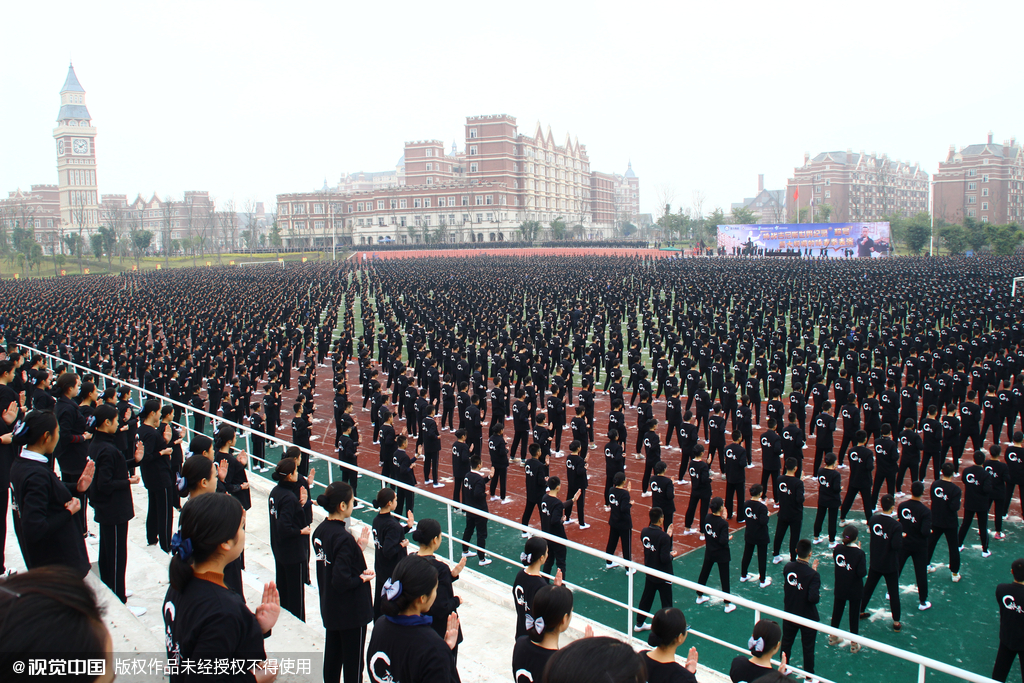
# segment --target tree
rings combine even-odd
[[[714,241],[717,245],[717,236],[718,226],[727,222],[724,213],[720,207],[717,207],[703,222],[701,233],[703,239],[708,243]]]
[[[904,242],[907,247],[914,255],[918,255],[921,251],[928,243],[931,237],[931,220],[930,215],[926,212],[919,212],[909,219],[907,219],[904,229]]]
[[[1024,237],[1016,222],[1004,225],[988,225],[988,239],[992,246],[996,254],[1006,256],[1012,255]]]
[[[586,234],[586,229],[582,224],[578,223],[572,227],[572,233],[576,239],[583,239]]]
[[[174,212],[172,199],[169,195],[161,205],[161,233],[162,231],[161,245],[164,256],[164,268],[169,267],[169,258],[171,247],[171,230],[173,223],[173,216]]]
[[[64,243],[71,255],[79,257],[79,261],[81,264],[82,249],[84,241],[82,237],[79,233],[70,233],[64,236]]]
[[[96,260],[99,261],[103,254],[103,236],[98,232],[90,235],[89,240],[91,250]]]
[[[803,223],[807,222],[808,214],[808,207],[800,207],[798,211],[797,220],[798,223]]]
[[[897,212],[893,212],[883,216],[882,220],[889,223],[890,227],[890,237],[893,244],[902,244],[906,246],[906,241],[905,230],[908,223],[908,218]]]
[[[967,244],[966,233],[963,226],[956,224],[942,226],[938,231],[939,236],[949,253],[955,255],[964,253]]]
[[[119,247],[125,234],[127,224],[126,207],[120,204],[112,204],[106,207],[108,224],[114,238],[114,245]],[[121,249],[117,248],[119,264],[123,262],[123,254]],[[111,250],[108,250],[108,267],[110,264]]]
[[[259,223],[258,214],[256,213],[257,203],[255,199],[251,198],[246,200],[243,206],[243,213],[245,224],[245,228],[243,232],[243,237],[250,252],[254,250],[257,243]]]
[[[136,230],[131,233],[130,237],[132,242],[132,246],[135,253],[137,267],[143,253],[150,247],[153,237],[153,233],[147,230]]]
[[[757,223],[757,216],[753,211],[746,207],[734,207],[731,212],[731,223],[741,225]]]
[[[118,241],[117,236],[113,228],[109,226],[100,226],[97,233],[100,237],[102,250],[106,253],[108,262],[108,268],[110,268],[112,263],[112,254],[117,245]],[[97,259],[101,258],[97,255]]]
[[[76,203],[71,206],[70,214],[74,225],[77,227],[77,232],[73,235],[78,239],[73,243],[77,245],[77,254],[80,273],[84,271],[82,260],[82,252],[85,248],[86,240],[85,229],[90,217],[91,211],[87,209],[83,199],[79,198],[79,203]]]
[[[270,243],[275,249],[276,257],[280,258],[279,253],[282,243],[282,241],[279,224],[275,217],[272,224],[269,236]]]
[[[566,221],[560,216],[550,222],[550,228],[552,239],[558,241],[563,240],[566,236],[567,232]]]
[[[823,223],[828,223],[833,211],[833,207],[829,204],[820,204],[815,208],[817,221]]]
[[[973,217],[968,217],[964,219],[964,227],[967,243],[975,253],[980,252],[983,247],[988,243],[988,235],[986,229],[986,224]]]
[[[627,222],[622,225],[621,230],[623,237],[629,237],[637,232],[637,227],[631,222]]]
[[[528,242],[533,242],[538,235],[541,229],[541,222],[534,220],[529,220],[521,223],[518,230],[522,240]]]

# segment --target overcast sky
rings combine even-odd
[[[991,129],[997,142],[1023,134],[1024,95],[1018,33],[1024,9],[1022,2],[691,2],[340,2],[53,2],[7,3],[0,55],[0,192],[57,181],[53,130],[69,59],[73,59],[97,133],[99,192],[180,197],[183,190],[209,190],[218,201],[256,199],[271,207],[278,193],[315,189],[347,172],[392,169],[406,140],[438,138],[462,146],[465,116],[506,112],[517,117],[520,132],[532,136],[538,119],[561,143],[568,132],[586,145],[594,170],[624,173],[629,159],[641,180],[641,209],[654,214],[665,191],[676,205],[691,205],[695,190],[706,194],[705,210],[754,195],[759,172],[770,189],[781,188],[808,151],[861,150],[921,164],[932,175],[950,146],[983,142]]]

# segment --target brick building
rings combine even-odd
[[[0,199],[0,224],[6,231],[9,240],[14,229],[18,227],[31,228],[34,232],[35,239],[43,247],[44,253],[52,254],[55,246],[59,252],[63,233],[61,220],[60,189],[58,185],[32,185],[28,193],[19,189],[9,192],[9,197]]]
[[[731,203],[731,209],[737,209],[744,208],[750,210],[756,217],[756,224],[786,223],[786,190],[765,190],[764,185],[764,174],[758,174],[758,187],[757,194],[753,197],[746,198],[741,202]]]
[[[932,205],[934,218],[956,224],[968,217],[997,224],[1020,222],[1024,208],[1024,151],[1013,138],[1001,144],[993,143],[993,136],[990,132],[986,143],[970,145],[959,150],[951,145],[946,160],[940,163],[933,184]]]
[[[635,174],[629,161],[625,174],[614,174],[614,192],[615,214],[618,221],[637,223],[640,211],[639,198],[639,179]]]
[[[336,237],[340,243],[371,244],[390,239],[403,243],[434,241],[465,242],[509,241],[518,239],[518,226],[526,220],[537,220],[544,226],[539,239],[550,238],[550,222],[560,217],[575,236],[590,238],[611,237],[616,213],[616,179],[611,174],[600,174],[596,179],[584,145],[567,135],[561,144],[538,124],[532,137],[519,133],[515,117],[505,115],[467,116],[464,128],[465,149],[459,153],[455,145],[447,155],[440,140],[424,140],[405,143],[404,154],[397,165],[404,170],[404,183],[351,191],[343,184],[316,192],[288,193],[277,195],[279,228],[286,245],[329,246]],[[623,185],[630,188],[627,197],[638,202],[639,181],[629,168]]]
[[[847,150],[821,153],[811,159],[809,154],[805,154],[803,166],[795,169],[793,178],[788,181],[786,195],[786,212],[788,222],[796,222],[801,208],[809,208],[805,221],[819,220],[821,215],[817,207],[826,204],[832,208],[828,221],[833,222],[873,221],[894,213],[909,216],[928,209],[929,176],[918,165],[889,159],[887,155],[857,153]]]

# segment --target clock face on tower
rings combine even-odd
[[[76,154],[88,154],[88,141],[84,139],[78,139],[74,139],[73,144],[73,152]]]
[[[64,141],[65,140],[61,139],[57,141],[57,152],[59,156],[64,154]]]

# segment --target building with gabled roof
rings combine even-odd
[[[986,143],[969,145],[959,149],[951,145],[945,160],[939,164],[932,188],[932,209],[935,219],[957,224],[968,218],[999,224],[1021,221],[1024,214],[1024,151],[1013,137],[1001,144],[993,142],[993,134],[989,132]]]

